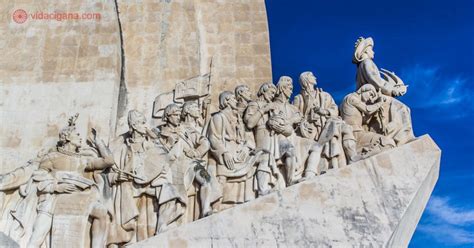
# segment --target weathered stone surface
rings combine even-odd
[[[331,170],[327,173],[312,180],[307,181],[211,216],[166,232],[136,244],[130,247],[296,247],[316,247],[324,246],[347,247],[354,245],[379,247],[383,246],[396,247],[403,247],[407,246],[439,175],[440,150],[429,136],[425,135],[417,140],[337,170]]]
[[[0,232],[0,247],[5,248],[19,248],[20,246],[13,240],[8,236],[6,235],[2,232]]]
[[[136,109],[143,112],[146,116],[150,117],[154,99],[159,94],[173,90],[176,83],[200,75],[204,75],[210,71],[210,65],[212,59],[211,94],[213,109],[216,104],[218,94],[224,90],[233,90],[236,85],[247,84],[255,93],[260,83],[272,81],[269,39],[265,5],[264,0],[238,0],[220,1],[198,0],[193,1],[183,0],[164,1],[158,0],[145,0],[140,2],[124,1],[118,2],[124,40],[125,66],[125,82],[127,89],[126,97],[128,103],[118,116],[118,133],[126,132],[127,128],[125,114],[127,110]]]
[[[54,146],[57,138],[58,130],[67,117],[76,112],[81,112],[82,121],[78,126],[79,132],[84,133],[91,124],[102,130],[104,136],[114,136],[116,110],[120,72],[120,40],[117,16],[113,2],[79,2],[71,0],[58,2],[25,0],[26,1],[1,1],[0,12],[4,18],[0,24],[1,42],[5,41],[5,45],[0,45],[0,116],[1,123],[0,132],[0,174],[23,165],[30,159],[34,158],[38,150]],[[100,20],[33,20],[30,14],[55,12],[62,13],[100,13]],[[17,9],[24,9],[28,15],[28,20],[20,25],[12,20],[12,13]]]
[[[35,156],[38,150],[54,146],[58,128],[67,117],[76,112],[80,112],[82,117],[77,129],[84,135],[88,127],[96,126],[106,139],[127,131],[125,113],[131,109],[137,109],[145,113],[150,123],[153,100],[157,95],[171,90],[177,82],[208,72],[211,57],[213,62],[211,95],[215,104],[219,91],[232,89],[239,82],[247,84],[254,90],[264,81],[271,81],[271,70],[269,40],[264,0],[236,0],[228,1],[186,0],[168,1],[156,0],[134,1],[118,1],[118,11],[114,1],[96,2],[80,2],[69,0],[59,2],[26,0],[22,1],[0,1],[0,13],[4,17],[0,27],[1,36],[0,41],[0,99],[0,173],[8,172],[22,165]],[[100,20],[32,20],[31,15],[23,25],[12,21],[12,13],[18,9],[24,9],[28,15],[38,12],[53,13],[100,13]],[[122,59],[124,63],[124,88],[120,91]],[[121,50],[121,34],[123,39],[123,54]]]

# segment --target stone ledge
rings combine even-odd
[[[410,143],[390,150],[338,170],[331,171],[310,181],[304,182],[214,215],[166,232],[130,246],[131,247],[230,247],[317,247],[324,246],[347,247],[352,245],[373,246],[388,246],[392,247],[407,246],[409,242],[438,178],[441,151],[427,134]]]

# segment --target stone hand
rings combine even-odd
[[[270,103],[269,103],[263,108],[263,112],[266,113],[272,110],[276,109],[276,105],[272,102]]]
[[[231,170],[232,170],[236,167],[234,167],[234,163],[232,155],[229,153],[224,153],[223,156],[224,162],[227,168]]]
[[[407,86],[403,85],[400,86],[394,89],[393,94],[395,96],[403,96],[407,91]]]
[[[388,97],[382,94],[380,94],[378,100],[378,102],[380,102],[384,103],[388,101]]]
[[[279,133],[284,133],[286,130],[285,126],[283,125],[278,124],[273,127],[276,132]]]
[[[58,184],[54,186],[54,192],[61,193],[63,193],[68,194],[73,192],[78,191],[78,189],[75,185],[69,184]]]
[[[198,153],[193,149],[189,149],[185,151],[186,156],[188,156],[190,158],[196,158],[198,157]]]
[[[146,128],[146,133],[150,138],[154,139],[158,139],[158,135],[151,129],[147,127]]]
[[[330,114],[328,110],[326,109],[321,109],[321,108],[317,110],[317,113],[324,116],[328,116]]]
[[[130,177],[124,173],[118,173],[117,176],[116,181],[121,182],[129,181],[130,179]]]

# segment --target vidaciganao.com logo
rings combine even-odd
[[[15,23],[22,24],[26,22],[29,19],[37,21],[56,21],[79,20],[92,20],[99,21],[101,18],[101,14],[97,12],[47,12],[39,11],[32,13],[28,13],[23,9],[15,9],[12,13],[12,19]]]

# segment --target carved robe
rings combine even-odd
[[[392,93],[395,87],[394,85],[389,84],[386,80],[382,79],[380,72],[377,66],[372,59],[365,59],[357,64],[356,81],[358,90],[362,85],[367,84],[372,84],[378,92],[379,88],[383,94],[388,96],[392,96]]]
[[[149,165],[144,161],[149,161],[148,154],[156,154],[153,160],[162,165],[166,165],[169,161],[167,157],[167,150],[156,146],[151,140],[137,141],[133,140],[129,133],[125,133],[112,142],[112,149],[116,165],[119,169],[135,175],[139,178],[144,178],[147,182],[137,179],[126,181],[117,181],[117,172],[112,170],[107,175],[110,186],[109,190],[105,193],[108,200],[108,206],[112,211],[114,217],[110,227],[108,242],[110,244],[119,244],[130,243],[142,240],[152,236],[157,232],[158,214],[157,208],[168,202],[176,202],[176,204],[172,204],[173,209],[173,216],[169,217],[170,221],[174,221],[184,213],[184,209],[180,206],[187,201],[181,197],[171,183],[171,173],[169,167],[163,166],[151,176],[144,167]]]
[[[275,132],[275,146],[272,148],[275,159],[282,161],[286,156],[294,156],[296,160],[296,167],[294,173],[295,177],[294,180],[300,179],[304,171],[309,153],[315,150],[317,143],[312,139],[297,136],[294,130],[297,124],[301,122],[303,118],[302,115],[296,107],[288,102],[288,100],[280,98],[276,98],[274,102],[277,106],[277,108],[271,112],[269,122],[275,121],[283,123],[287,126],[291,126],[291,133],[279,133]]]
[[[244,139],[245,128],[243,125],[239,125],[238,114],[230,112],[226,109],[219,112],[212,116],[208,130],[208,137],[211,146],[209,163],[211,167],[216,165],[216,175],[223,187],[223,195],[221,208],[226,208],[255,199],[255,195],[253,181],[255,170],[254,166],[258,156],[251,155],[249,146]],[[235,165],[234,169],[228,169],[224,162],[224,153],[228,153],[231,155]]]
[[[258,165],[257,171],[268,173],[270,175],[270,179],[269,183],[275,186],[280,187],[284,187],[284,182],[280,182],[272,175],[279,172],[276,168],[275,154],[272,152],[276,152],[274,148],[277,146],[277,140],[275,136],[275,132],[271,130],[266,126],[270,116],[269,113],[264,113],[260,111],[269,103],[261,100],[256,101],[250,102],[245,112],[244,121],[247,127],[248,128],[253,131],[253,136],[255,137],[256,149],[259,150],[263,150],[269,154],[265,154],[263,158],[265,161]],[[280,179],[284,179],[281,176]]]
[[[407,143],[415,138],[412,127],[410,109],[400,101],[392,97],[387,97],[388,101],[382,104],[382,111],[377,114],[368,124],[369,130],[383,135],[392,138],[396,142],[397,146]]]
[[[43,157],[40,163],[38,171],[33,174],[33,181],[37,182],[38,197],[39,195],[37,209],[38,215],[34,225],[44,225],[45,229],[34,230],[33,237],[40,238],[44,234],[42,230],[51,229],[51,246],[56,246],[65,243],[62,235],[52,235],[65,228],[73,226],[77,232],[77,239],[73,242],[86,242],[81,238],[89,233],[88,219],[92,216],[93,209],[105,209],[100,192],[100,185],[93,180],[94,175],[93,171],[98,169],[94,166],[100,161],[102,163],[109,163],[93,154],[81,152],[77,153],[64,150],[59,147],[51,151]],[[68,194],[63,194],[55,192],[55,187],[61,185],[71,185],[75,187],[76,191]],[[42,219],[49,216],[49,221]],[[106,230],[104,230],[104,240]]]
[[[184,124],[176,128],[166,127],[162,128],[162,133],[167,137],[161,136],[160,141],[170,146],[169,154],[171,158],[170,163],[172,178],[172,183],[176,188],[182,199],[187,199],[186,206],[186,213],[178,220],[180,224],[190,222],[198,219],[201,208],[204,203],[199,201],[198,195],[204,193],[209,194],[209,202],[216,202],[222,195],[215,176],[209,176],[208,181],[209,185],[203,186],[196,182],[197,173],[208,173],[201,171],[206,169],[204,168],[199,169],[197,166],[201,166],[206,167],[207,165],[204,161],[197,161],[203,159],[209,149],[209,142],[207,138],[201,135],[197,128],[191,125]],[[197,158],[190,158],[186,153],[190,150],[194,150],[198,156]],[[174,142],[169,139],[172,135]],[[208,187],[205,192],[203,187]]]
[[[313,124],[315,130],[314,137],[317,141],[325,125],[326,121],[329,117],[334,117],[338,116],[338,107],[333,99],[330,94],[323,91],[319,88],[318,88],[311,92],[303,91],[295,97],[293,103],[304,117],[306,121]],[[329,111],[329,116],[324,116],[317,113],[317,109],[325,110]]]
[[[300,132],[303,137],[310,138],[314,138],[322,147],[321,155],[324,159],[321,162],[320,169],[325,170],[332,168],[337,168],[346,165],[347,162],[343,146],[343,140],[354,139],[351,127],[338,118],[339,114],[338,107],[330,94],[321,90],[320,87],[311,92],[303,91],[295,97],[293,104],[299,109],[307,123],[309,123],[314,130],[313,132],[305,132],[304,127],[300,126]],[[326,110],[329,112],[329,116],[320,115],[317,110]]]
[[[388,100],[383,107],[384,111],[383,112],[384,116],[378,116],[378,124],[374,123],[369,124],[372,126],[378,126],[371,129],[380,134],[386,135],[394,139],[398,146],[414,139],[411,120],[410,110],[407,106],[393,97],[393,91],[396,86],[392,83],[385,80],[380,76],[380,72],[377,66],[372,59],[365,59],[358,64],[356,77],[357,83],[357,88],[359,88],[365,84],[370,84],[374,86],[376,90],[380,89],[383,94],[387,96]],[[389,130],[385,129],[387,126]]]
[[[354,135],[357,142],[357,150],[359,154],[375,153],[374,149],[378,151],[381,150],[385,150],[395,146],[395,142],[390,138],[369,130],[368,124],[374,116],[374,113],[370,114],[369,110],[370,106],[362,101],[357,93],[351,93],[344,98],[341,107],[341,116],[346,123],[352,126]]]
[[[37,213],[36,209],[38,200],[36,184],[33,180],[33,177],[39,166],[39,160],[29,161],[26,166],[20,167],[8,173],[0,175],[0,213],[2,213],[0,225],[0,231],[6,234],[12,238],[23,247],[25,246],[31,235],[32,229]]]

